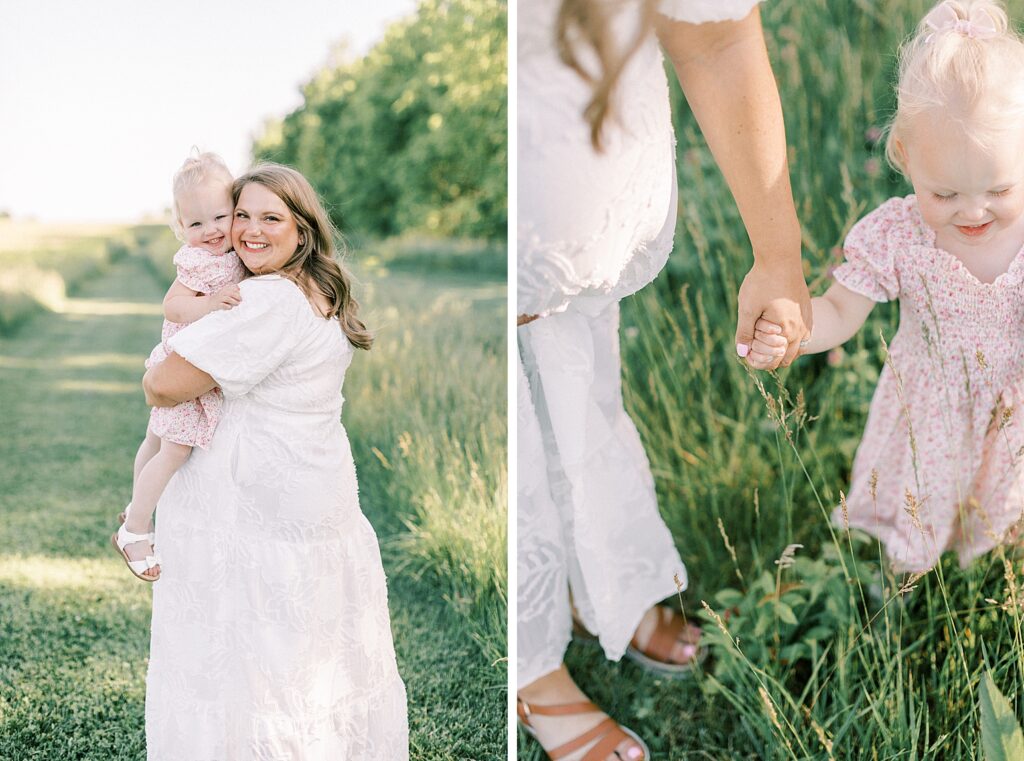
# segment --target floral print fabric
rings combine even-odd
[[[935,245],[935,232],[924,223],[913,196],[891,199],[861,220],[850,232],[843,247],[847,261],[836,269],[835,278],[842,285],[876,301],[900,300],[900,323],[874,393],[864,434],[855,458],[847,505],[849,524],[879,537],[896,569],[922,571],[932,567],[945,550],[956,550],[963,565],[1000,543],[1022,517],[1024,493],[1020,464],[1024,446],[1024,423],[1016,415],[1024,386],[1024,293],[1024,252],[1018,254],[1006,271],[990,284],[979,281],[957,258]],[[836,510],[834,520],[843,523],[842,511]]]
[[[159,438],[186,445],[208,448],[220,416],[223,398],[219,389],[214,389],[197,398],[172,407],[153,407],[150,414],[149,428]],[[215,254],[200,248],[185,245],[174,255],[177,272],[176,279],[187,287],[202,294],[210,294],[229,284],[241,282],[247,270],[234,252]],[[160,344],[154,348],[146,362],[148,368],[164,360],[169,353],[168,340],[187,325],[164,320]]]

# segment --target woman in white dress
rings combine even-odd
[[[520,364],[518,370],[518,705],[520,718],[552,758],[593,761],[648,758],[644,742],[606,717],[576,686],[562,662],[574,622],[596,635],[608,658],[616,660],[627,652],[649,668],[670,676],[681,675],[700,654],[698,628],[685,624],[678,612],[655,605],[687,584],[686,570],[657,508],[653,479],[637,431],[622,405],[618,342],[619,300],[654,280],[670,253],[676,220],[675,144],[659,40],[671,60],[688,101],[735,198],[752,244],[755,261],[740,290],[737,352],[772,367],[791,363],[810,328],[809,299],[800,263],[800,233],[790,189],[784,129],[778,93],[765,48],[756,0],[636,0],[611,4],[598,0],[520,0],[518,36],[518,295]],[[752,338],[755,320],[763,316],[783,326],[789,345],[776,356],[764,356]]]
[[[148,761],[338,761],[374,761],[409,758],[405,690],[395,663],[383,569],[375,533],[360,511],[352,452],[340,421],[342,381],[356,348],[369,348],[372,338],[356,315],[358,305],[350,297],[348,276],[335,260],[333,229],[311,186],[297,171],[278,165],[262,165],[235,181],[235,214],[231,234],[235,250],[254,277],[240,283],[241,303],[230,310],[213,313],[180,332],[170,342],[175,353],[145,374],[147,401],[165,407],[220,386],[225,398],[222,419],[209,450],[195,451],[172,481],[160,502],[156,544],[163,558],[162,577],[154,586],[151,651],[147,683],[146,720]]]

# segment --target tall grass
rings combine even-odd
[[[1010,548],[997,550],[963,570],[947,556],[934,571],[919,578],[893,574],[874,540],[830,523],[830,513],[840,502],[879,372],[897,323],[895,305],[878,306],[860,333],[841,350],[803,359],[781,376],[753,375],[734,357],[735,293],[751,259],[741,220],[689,114],[680,107],[679,175],[682,194],[677,251],[659,280],[623,305],[623,347],[627,403],[651,460],[663,511],[692,573],[687,605],[704,612],[715,661],[697,687],[707,700],[694,721],[716,719],[699,751],[775,759],[981,759],[979,683],[988,672],[1021,719],[1024,714],[1024,649],[1020,603],[1024,564]],[[888,197],[911,190],[887,170],[876,139],[893,105],[891,90],[896,48],[931,4],[916,0],[885,3],[827,0],[781,0],[761,6],[787,119],[793,186],[803,229],[807,275],[820,295],[845,234],[856,219]],[[681,757],[699,746],[675,737],[670,743]],[[1011,15],[1021,18],[1021,4],[1011,3]]]
[[[395,540],[402,566],[411,572],[436,574],[447,586],[449,602],[469,621],[487,657],[497,661],[506,654],[505,604],[507,593],[507,415],[504,395],[506,371],[504,347],[505,285],[500,281],[453,275],[423,278],[377,270],[358,270],[368,323],[377,335],[374,347],[351,374],[346,386],[346,426],[374,457],[358,463],[361,479],[375,485],[376,492],[367,498],[393,505],[408,529]],[[462,284],[458,289],[445,288],[446,282]],[[389,302],[381,303],[382,294],[390,294]]]
[[[57,311],[63,308],[66,299],[86,280],[101,273],[127,253],[130,236],[125,227],[113,225],[47,225],[35,222],[0,219],[0,335],[9,335],[34,314],[42,310]]]

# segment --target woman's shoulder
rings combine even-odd
[[[301,290],[294,282],[283,276],[276,274],[267,274],[249,277],[242,281],[239,285],[242,290],[267,298],[292,300],[297,297],[303,297]]]
[[[272,308],[283,315],[296,318],[317,317],[314,307],[301,287],[291,279],[277,274],[268,274],[248,278],[239,283],[243,304],[248,300],[251,305],[266,309]]]

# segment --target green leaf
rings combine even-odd
[[[779,602],[774,606],[779,619],[786,624],[795,625],[798,623],[797,619],[791,607],[785,603]]]
[[[1024,736],[1010,704],[995,685],[989,672],[982,677],[979,701],[982,741],[985,761],[1018,761],[1024,758]]]
[[[716,593],[715,599],[718,604],[726,608],[731,608],[739,606],[743,599],[742,593],[734,589],[727,588]]]

